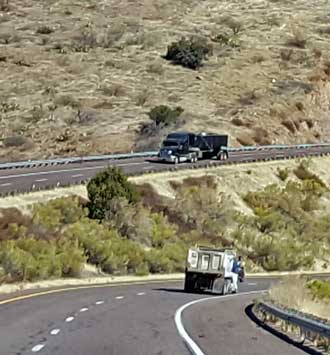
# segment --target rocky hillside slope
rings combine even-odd
[[[0,97],[0,158],[5,161],[17,159],[125,151],[153,145],[140,134],[141,125],[150,122],[148,112],[156,106],[163,104],[173,107],[182,106],[183,112],[179,127],[194,130],[210,130],[227,133],[231,136],[231,145],[289,142],[311,142],[328,139],[330,135],[328,102],[330,93],[328,81],[330,72],[329,52],[330,16],[324,9],[329,5],[327,0],[312,2],[306,0],[274,1],[256,0],[240,1],[236,0],[176,1],[169,0],[132,2],[127,0],[89,1],[54,0],[50,1],[0,0]],[[213,48],[212,53],[199,70],[193,70],[172,64],[163,58],[168,45],[184,36],[198,35],[205,39]]]

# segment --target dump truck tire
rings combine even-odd
[[[184,289],[185,292],[190,292],[194,291],[195,287],[194,288],[195,284],[194,286],[195,283],[193,279],[192,279],[190,274],[186,274],[185,276]]]
[[[230,279],[225,279],[223,285],[222,291],[222,295],[227,295],[229,293],[230,283],[231,282]]]

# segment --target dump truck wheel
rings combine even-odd
[[[194,291],[194,281],[189,274],[186,274],[185,278],[184,289],[185,292],[190,292]]]
[[[231,282],[230,279],[225,279],[224,284],[223,282],[222,295],[227,295],[229,293],[230,283]]]
[[[224,280],[220,278],[218,278],[213,281],[212,292],[217,293],[223,294],[222,293],[224,285]]]

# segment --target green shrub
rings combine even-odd
[[[117,230],[121,236],[148,246],[151,246],[151,237],[153,226],[153,221],[149,209],[143,207],[141,203],[135,204],[131,204],[124,198],[114,198],[111,203],[110,210],[106,212],[104,223],[110,227]]]
[[[43,203],[35,204],[32,209],[33,217],[32,216],[33,225],[33,229],[34,233],[38,236],[44,236],[54,234],[59,234],[64,225],[66,225],[74,223],[84,216],[85,214],[84,210],[79,204],[78,198],[65,197],[59,198]]]
[[[78,276],[82,269],[85,259],[83,253],[76,244],[66,240],[61,239],[54,241],[37,240],[31,237],[27,237],[16,240],[7,241],[0,244],[0,265],[6,275],[7,280],[11,282],[16,281],[33,281],[39,279],[45,279],[50,277],[73,276]]]
[[[321,186],[325,188],[326,188],[326,186],[324,182],[315,174],[310,171],[309,169],[309,165],[308,161],[302,161],[298,166],[298,167],[294,169],[294,173],[297,177],[299,179],[304,181],[305,180],[309,180],[313,181],[317,183]]]
[[[317,280],[313,280],[307,284],[308,288],[311,290],[312,294],[315,298],[321,299],[325,299],[330,300],[330,281]]]
[[[38,28],[36,32],[38,34],[42,34],[46,35],[50,34],[54,32],[54,29],[53,29],[47,25],[43,25],[39,27]]]
[[[121,237],[119,235],[115,230],[109,229],[105,226],[96,222],[85,219],[70,226],[66,231],[66,236],[71,240],[79,241],[80,246],[82,247],[89,263],[96,265],[102,269],[105,272],[112,274],[118,274],[135,273],[145,261],[145,252],[139,244]]]
[[[150,273],[171,273],[173,270],[172,264],[170,259],[163,254],[161,250],[159,250],[151,249],[150,251],[146,252],[146,258],[148,265]]]
[[[279,168],[277,170],[277,175],[282,181],[286,181],[289,175],[289,169],[287,168],[283,169]]]
[[[182,241],[180,242],[166,244],[162,250],[164,256],[170,260],[171,264],[171,271],[174,272],[184,272],[187,252],[187,247]]]
[[[157,126],[168,126],[176,124],[180,116],[183,112],[184,110],[180,107],[173,109],[165,105],[161,105],[155,107],[148,113],[149,117],[156,125]]]
[[[136,274],[138,276],[147,276],[149,274],[149,270],[148,265],[147,263],[143,263],[141,264],[137,267],[135,275]]]
[[[87,187],[89,202],[88,206],[89,210],[89,216],[94,219],[104,219],[106,212],[111,209],[112,200],[117,197],[125,197],[129,203],[133,203],[139,201],[139,195],[132,184],[128,180],[121,170],[115,167],[110,167],[105,170],[100,172],[93,178],[89,181]]]
[[[177,238],[176,233],[176,226],[172,224],[169,223],[166,217],[162,214],[154,214],[152,215],[153,225],[151,237],[152,246],[156,248],[163,248],[165,244],[169,242],[173,242]]]
[[[205,58],[212,53],[212,48],[207,42],[205,38],[192,37],[188,39],[183,37],[177,42],[175,42],[168,46],[167,53],[164,58],[172,62],[172,63],[181,65],[190,69],[194,69],[195,70],[201,67]]]

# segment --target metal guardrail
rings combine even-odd
[[[127,159],[137,157],[147,157],[156,156],[158,152],[153,151],[149,152],[134,153],[120,154],[114,154],[95,156],[78,157],[68,158],[63,158],[43,160],[32,160],[17,162],[0,163],[0,169],[30,168],[44,166],[57,165],[61,165],[87,162],[108,160]]]
[[[0,163],[0,169],[34,168],[35,167],[57,165],[61,165],[79,163],[110,160],[125,159],[143,157],[153,157],[157,156],[158,152],[156,151],[147,151],[145,152],[134,153],[116,154],[110,154],[106,155],[77,157],[67,158],[48,159],[42,160],[32,160],[17,162]],[[248,146],[236,148],[232,147],[227,147],[223,150],[227,150],[229,152],[244,152],[257,151],[280,150],[303,149],[308,149],[326,147],[330,147],[330,143],[320,143],[316,144],[311,144],[289,145],[275,145],[253,146]]]
[[[301,333],[301,342],[303,343],[307,334],[312,333],[325,338],[330,338],[330,324],[322,323],[322,320],[318,321],[311,318],[303,315],[298,312],[288,311],[274,305],[264,302],[258,302],[256,305],[257,310],[273,316],[280,319],[285,321],[299,328]]]

